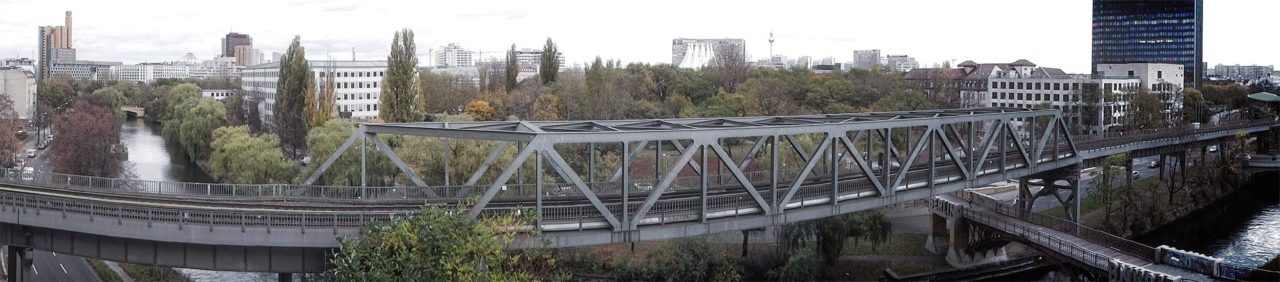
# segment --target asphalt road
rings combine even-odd
[[[25,276],[23,281],[101,281],[92,268],[85,259],[80,257],[43,251],[32,251],[33,263],[30,267],[24,266],[23,270]],[[37,137],[33,135],[25,141],[25,147],[22,151],[24,161],[26,166],[34,167],[36,171],[51,171],[51,167],[48,167],[48,158],[45,154],[54,147],[43,150],[36,150],[36,158],[26,158],[26,149],[36,149],[36,143]]]

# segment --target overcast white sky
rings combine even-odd
[[[774,53],[794,58],[803,55],[851,60],[853,49],[881,49],[883,55],[904,54],[916,57],[923,67],[946,60],[989,62],[1010,62],[1023,57],[1043,66],[1058,67],[1074,73],[1088,73],[1090,54],[1091,0],[1026,1],[1022,0],[972,0],[800,1],[796,0],[750,1],[443,1],[314,0],[114,1],[0,0],[0,57],[35,57],[37,26],[63,24],[63,11],[73,11],[74,46],[80,59],[137,62],[172,61],[189,52],[204,60],[220,52],[220,40],[229,30],[252,35],[255,47],[267,52],[283,52],[294,35],[300,35],[311,59],[350,59],[354,47],[357,59],[385,59],[394,32],[403,27],[414,29],[423,66],[429,49],[456,41],[468,49],[499,53],[514,44],[519,48],[540,48],[547,36],[555,39],[571,65],[599,56],[630,62],[670,62],[670,43],[672,38],[745,38],[749,56],[760,59],[769,55],[768,32],[775,33]],[[1210,63],[1279,65],[1276,43],[1280,43],[1274,21],[1280,0],[1205,0],[1205,60]]]

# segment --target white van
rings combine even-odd
[[[21,179],[25,181],[33,181],[34,179],[34,172],[35,172],[33,167],[25,167],[22,172],[21,175]]]

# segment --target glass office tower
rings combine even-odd
[[[1126,63],[1165,63],[1180,64],[1184,66],[1186,87],[1199,88],[1205,69],[1202,53],[1203,23],[1203,0],[1093,0],[1092,51],[1092,72],[1097,74],[1097,64]]]

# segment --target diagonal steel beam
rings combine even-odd
[[[691,145],[687,148],[684,147],[682,143],[677,140],[669,140],[670,143],[672,143],[678,153],[683,154],[685,150],[695,148]],[[699,175],[703,174],[701,167],[697,162],[691,162],[687,164],[693,169],[693,171]]]
[[[693,146],[699,145],[696,139],[681,155],[677,161],[670,167],[658,184],[650,193],[637,211],[633,219],[629,228],[635,228],[639,221],[644,218],[660,196],[666,191],[685,166],[692,158],[694,154]]]
[[[531,154],[540,149],[547,149],[550,145],[538,142],[536,138],[532,142],[517,154],[511,162],[493,182],[468,214],[469,218],[476,218],[480,213],[494,197],[498,192],[507,182],[511,177]]]
[[[965,179],[974,179],[970,172],[967,166],[960,160],[960,156],[955,147],[946,136],[936,136],[943,141],[943,146],[946,151],[946,153],[950,155],[952,160],[962,173]],[[945,135],[945,131],[941,134]]]
[[[1074,156],[1078,156],[1079,152],[1077,146],[1075,141],[1074,143],[1074,138],[1069,133],[1068,128],[1063,119],[1058,119],[1058,127],[1061,131],[1058,133],[1065,137],[1069,145],[1071,154]]]
[[[476,183],[509,145],[511,141],[501,141],[489,154],[484,161],[473,173],[470,177],[463,185],[466,186],[472,186]]]
[[[1018,151],[1023,157],[1025,163],[1029,168],[1032,164],[1031,159],[1025,147],[1022,143],[1021,137],[1010,126],[1004,126],[1005,130],[1012,138],[1016,148],[1018,149]],[[1009,120],[1004,123],[1009,124]],[[1005,143],[1001,146],[1006,145]]]
[[[805,166],[790,186],[787,192],[778,206],[778,213],[785,211],[785,206],[799,190],[805,179],[820,160],[819,156],[831,145],[833,139],[824,136],[823,141],[815,150],[813,155],[810,157]],[[832,135],[828,133],[827,136]]]
[[[730,172],[748,192],[764,212],[765,215],[770,214],[770,210],[768,202],[765,201],[758,191],[741,170],[737,167],[730,165],[731,166],[726,166]],[[713,149],[720,159],[725,164],[731,164],[733,161],[719,144],[715,143],[711,143],[709,146]]]
[[[354,130],[350,137],[329,156],[303,183],[303,185],[313,185],[323,173],[327,171],[330,166],[346,152],[354,142],[364,136],[366,129],[365,125],[362,124]]]
[[[995,139],[997,132],[1001,132],[1003,124],[1003,120],[992,120],[991,125],[987,126],[986,137],[982,140],[983,146],[982,153],[979,157],[978,161],[974,164],[975,168],[973,170],[974,175],[980,175],[985,161],[990,153],[993,144],[999,142]]]
[[[370,138],[378,149],[385,155],[400,169],[402,173],[406,174],[415,185],[425,188],[424,190],[428,197],[432,198],[436,198],[437,196],[431,187],[424,182],[414,170],[410,167],[383,141],[378,137],[376,133],[367,133]]]
[[[886,157],[899,162],[902,162],[902,155],[896,147],[892,146],[886,146],[888,154],[886,154]],[[884,140],[891,140],[891,136],[887,132],[893,128],[883,128],[875,130]],[[908,127],[903,129],[910,130]]]
[[[739,169],[745,169],[754,159],[756,155],[763,146],[765,141],[768,136],[762,136],[757,139],[755,143],[749,151],[746,156],[746,157],[738,166]]]
[[[629,164],[635,161],[643,152],[649,141],[645,140],[646,141],[641,141],[634,147],[637,149],[631,151],[622,162]],[[623,166],[621,166],[613,172],[608,181],[609,182],[616,182],[621,178],[623,170]]]
[[[550,159],[550,165],[562,178],[567,180],[579,189],[579,190],[597,210],[613,227],[615,231],[621,231],[623,227],[617,218],[582,180],[578,174],[566,163],[562,157],[554,147],[549,146],[548,150],[542,150],[542,155]]]
[[[934,127],[927,127],[916,144],[909,154],[907,161],[902,165],[903,169],[898,174],[892,185],[890,185],[888,190],[892,191],[896,189],[896,187],[900,185],[910,171],[915,161],[923,150],[924,146],[927,142],[934,130]],[[907,141],[909,145],[910,140]]]
[[[857,165],[867,177],[880,194],[881,195],[889,195],[884,186],[874,172],[864,156],[858,150],[856,145],[846,136],[842,136],[838,139],[843,143],[846,150],[852,157]],[[855,132],[855,139],[858,134]]]
[[[792,135],[785,135],[785,138],[788,144],[789,143],[796,154],[805,162],[809,162],[809,154],[805,148],[800,143],[796,141]]]
[[[1034,161],[1033,165],[1040,162],[1041,157],[1052,134],[1056,134],[1055,130],[1058,117],[1056,115],[1051,117],[1049,122],[1047,123],[1037,144],[1034,148]]]

